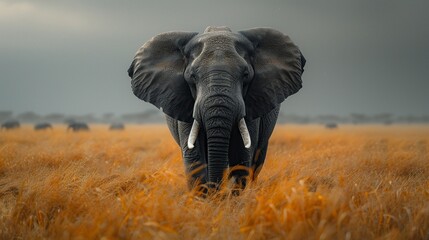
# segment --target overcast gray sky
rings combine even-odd
[[[202,32],[207,26],[228,26],[234,31],[256,27],[271,27],[286,33],[301,49],[307,60],[301,91],[283,102],[283,113],[308,114],[346,114],[353,113],[429,114],[429,26],[429,1],[364,0],[358,1],[337,0],[313,1],[296,0],[292,1],[230,0],[168,1],[164,0],[150,1],[84,1],[34,0],[30,1],[12,0],[8,1],[0,0],[0,110],[11,110],[17,113],[32,111],[42,114],[57,112],[68,114],[94,113],[99,114],[111,112],[118,114],[141,111],[154,108],[133,96],[126,71],[137,49],[146,41],[156,34],[167,31],[177,30]]]

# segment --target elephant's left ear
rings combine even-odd
[[[289,96],[295,94],[302,86],[301,76],[304,71],[304,66],[306,61],[298,47],[291,41],[289,37],[278,31],[268,28],[256,28],[239,32],[253,43],[254,49],[252,64],[254,68],[255,74],[250,86],[245,97],[246,111],[246,116],[252,119],[260,117],[266,114],[275,108]]]

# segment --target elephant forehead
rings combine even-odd
[[[210,32],[223,31],[231,32],[231,29],[225,26],[215,27],[217,26],[213,27],[215,26],[209,26],[205,29],[204,33]]]
[[[192,52],[196,52],[200,53],[202,50],[207,51],[214,51],[218,50],[223,51],[227,50],[236,51],[237,49],[241,49],[247,51],[253,51],[253,44],[246,38],[242,35],[237,33],[222,31],[216,31],[214,32],[209,32],[200,34],[190,41],[185,48],[186,53]]]
[[[201,43],[205,45],[207,47],[213,46],[214,47],[224,48],[229,47],[233,47],[238,43],[244,42],[244,38],[238,34],[230,32],[226,32],[222,31],[224,32],[210,32],[202,34],[197,38],[197,42],[201,44]]]
[[[225,46],[227,45],[232,46],[234,43],[234,39],[232,36],[228,36],[229,34],[228,35],[220,33],[214,34],[216,35],[209,34],[209,36],[202,37],[199,41],[204,43],[206,45],[216,45]]]

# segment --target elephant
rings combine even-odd
[[[51,124],[46,122],[42,122],[42,123],[35,124],[34,126],[34,130],[38,131],[43,130],[51,129],[53,128]]]
[[[6,122],[2,123],[1,128],[2,129],[8,130],[20,128],[20,124],[19,121],[15,120],[10,120],[8,121],[4,121]]]
[[[111,130],[124,130],[125,128],[124,124],[122,123],[112,123],[109,128]]]
[[[89,127],[86,123],[80,122],[73,122],[68,125],[67,131],[71,130],[75,132],[84,131],[89,131]]]
[[[265,161],[269,139],[275,127],[281,103],[288,97],[297,92],[302,86],[301,78],[306,60],[299,49],[288,36],[271,28],[256,28],[235,32],[227,27],[207,27],[203,33],[177,31],[162,33],[152,38],[139,48],[128,70],[128,74],[131,79],[131,87],[135,96],[154,105],[165,114],[168,127],[173,137],[181,149],[189,189],[197,188],[216,193],[226,184],[232,184],[237,191],[244,189],[249,182],[256,179]]]
[[[325,127],[329,129],[334,129],[338,128],[338,124],[334,122],[329,122],[331,123],[327,123],[326,122]]]

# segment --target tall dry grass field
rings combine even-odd
[[[341,126],[333,131],[317,125],[299,126],[291,125],[277,126],[271,139],[267,160],[258,180],[250,186],[239,196],[217,196],[207,199],[200,199],[187,190],[180,152],[165,126],[128,126],[124,132],[109,132],[106,125],[93,126],[90,132],[75,133],[66,131],[65,127],[58,125],[53,131],[35,132],[29,125],[17,130],[0,132],[0,238],[5,239],[375,239],[429,239],[429,126]]]

